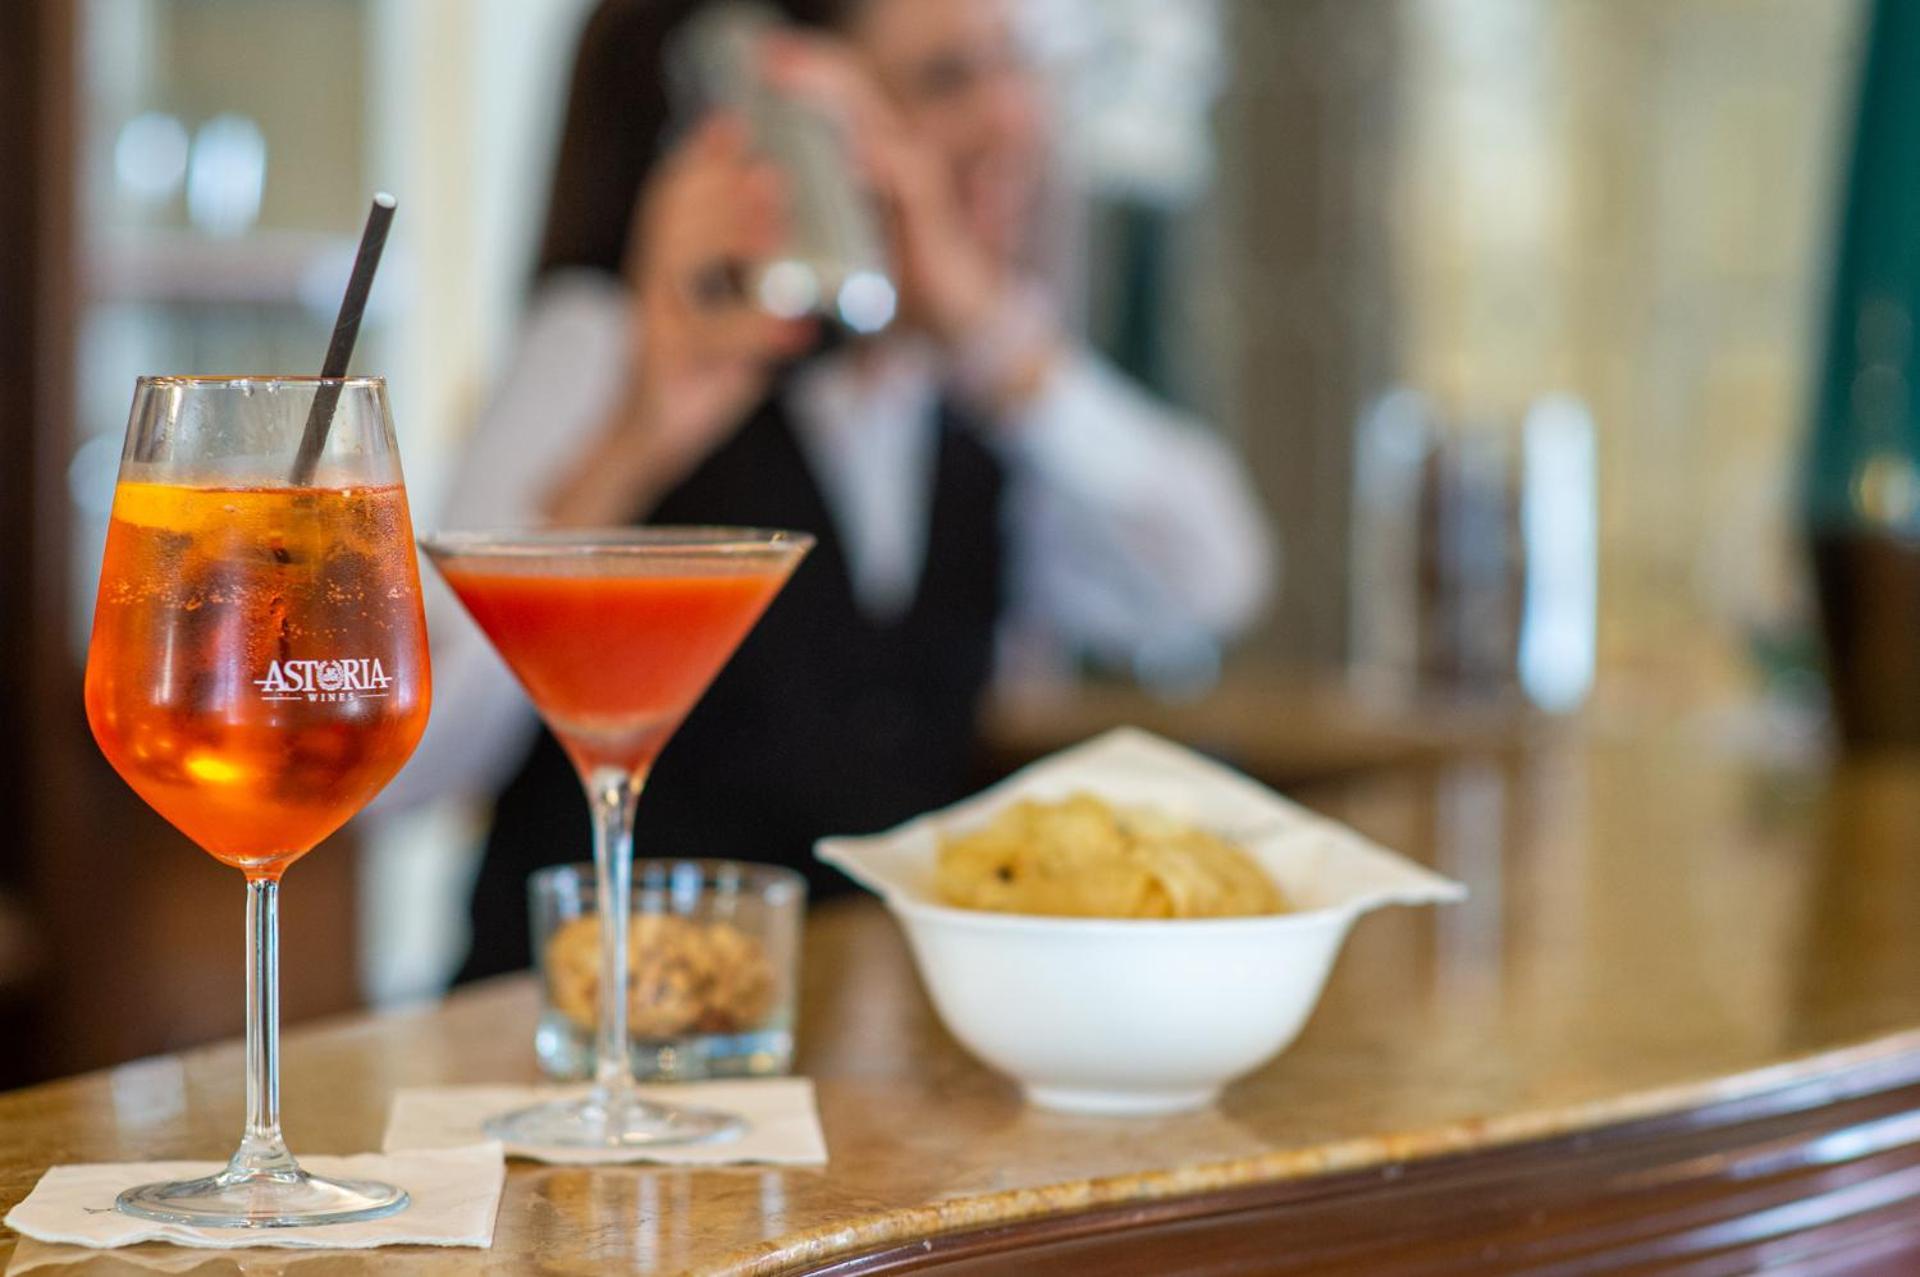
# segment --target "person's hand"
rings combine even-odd
[[[551,495],[546,513],[555,524],[620,523],[651,504],[686,476],[734,430],[765,392],[775,367],[804,349],[816,336],[813,321],[776,319],[749,303],[732,281],[742,265],[773,255],[785,235],[784,194],[778,170],[752,157],[745,128],[738,120],[722,116],[709,119],[661,162],[639,199],[624,266],[634,297],[633,350],[626,393],[600,439]]]
[[[784,191],[778,169],[752,156],[746,128],[734,117],[711,118],[664,161],[642,195],[628,253],[627,269],[638,306],[633,382],[644,424],[665,451],[693,459],[702,458],[764,393],[773,368],[805,347],[815,334],[812,321],[775,318],[752,304],[731,281],[743,265],[774,255],[785,236]]]
[[[969,234],[948,172],[938,156],[915,141],[875,81],[851,51],[829,38],[784,32],[768,38],[763,69],[775,87],[809,101],[838,120],[848,132],[856,164],[872,186],[886,216],[903,317],[951,344],[966,341],[990,319],[1009,287],[1006,269]]]

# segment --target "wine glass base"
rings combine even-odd
[[[748,1128],[744,1118],[713,1109],[660,1104],[639,1100],[608,1104],[592,1095],[580,1099],[551,1102],[498,1115],[484,1123],[487,1133],[507,1143],[524,1146],[610,1150],[724,1142],[739,1138]]]
[[[406,1209],[411,1199],[404,1189],[373,1181],[331,1179],[297,1170],[245,1174],[228,1171],[199,1179],[149,1184],[120,1193],[114,1209],[140,1218],[199,1227],[230,1228],[289,1228],[365,1221],[387,1217]]]

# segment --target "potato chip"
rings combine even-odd
[[[982,828],[945,840],[940,848],[937,879],[939,894],[948,903],[964,908],[1040,915],[1121,918],[1195,918],[1245,916],[1281,912],[1286,907],[1277,888],[1246,852],[1217,836],[1151,809],[1114,806],[1084,791],[1050,804],[1026,799],[1006,807]]]

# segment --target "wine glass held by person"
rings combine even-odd
[[[877,829],[957,798],[973,784],[978,701],[1004,654],[1047,646],[1124,664],[1149,651],[1208,649],[1248,623],[1265,600],[1275,559],[1264,517],[1240,463],[1214,432],[1153,398],[1095,355],[1062,321],[1062,199],[1040,82],[1015,40],[1016,0],[784,0],[789,27],[760,41],[756,68],[773,90],[827,114],[845,130],[852,169],[878,209],[899,315],[879,336],[857,337],[763,311],[745,290],[714,286],[777,252],[795,225],[790,175],[757,146],[749,120],[720,110],[689,124],[672,117],[665,68],[678,33],[710,7],[701,0],[605,0],[584,29],[562,136],[538,283],[514,358],[477,428],[440,526],[718,524],[789,528],[813,534],[818,545],[661,757],[637,823],[640,852],[782,862],[806,872],[817,894],[845,885],[810,859],[817,836]],[[484,641],[445,598],[436,600],[436,674],[445,692],[419,757],[393,789],[394,805],[461,791],[497,792],[491,835],[474,893],[470,977],[518,967],[529,960],[524,880],[532,869],[586,855],[573,773]]]

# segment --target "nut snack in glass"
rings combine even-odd
[[[632,1071],[642,1081],[784,1074],[790,1067],[805,880],[788,869],[721,860],[646,860],[634,865],[634,898],[628,926],[627,1018]],[[542,979],[543,1011],[535,1038],[541,1068],[555,1078],[572,1079],[591,1074],[599,1008],[599,922],[593,865],[560,865],[536,872],[529,881],[535,963]]]
[[[217,1227],[283,1227],[376,1218],[405,1208],[408,1194],[393,1185],[329,1180],[302,1172],[279,1134],[277,889],[284,871],[365,806],[407,761],[425,728],[430,692],[426,636],[410,521],[383,383],[380,379],[153,377],[137,385],[105,549],[85,682],[87,721],[108,762],[147,803],[210,854],[245,873],[247,884],[247,1113],[244,1137],[225,1170],[209,1178],[130,1189],[116,1203],[123,1212],[172,1222]],[[331,414],[331,427],[311,477],[289,477],[317,398]]]

